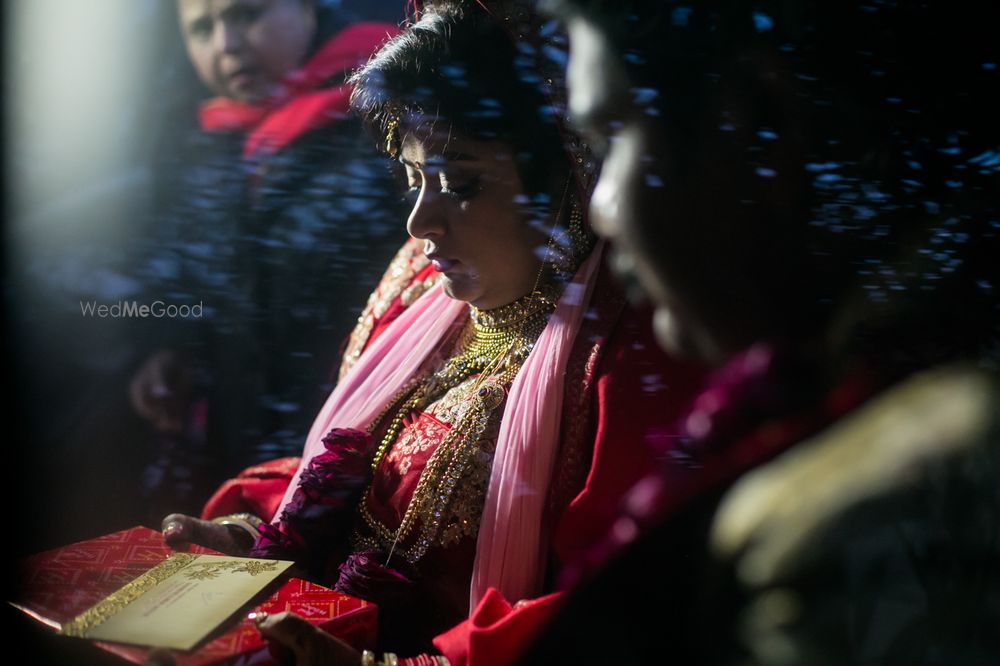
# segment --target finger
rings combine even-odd
[[[214,548],[215,543],[207,543],[213,539],[206,539],[205,530],[202,524],[204,521],[182,514],[171,514],[163,519],[162,528],[165,541],[170,547],[176,547],[194,543]]]
[[[269,645],[278,647],[278,651],[283,650],[290,651],[294,656],[296,666],[334,666],[346,664],[354,666],[360,662],[361,654],[348,644],[325,632],[299,616],[286,612],[267,617],[257,625],[262,636],[269,641]]]
[[[269,653],[272,659],[280,666],[298,666],[295,654],[289,649],[280,644],[273,641],[268,641],[267,644]]]
[[[161,529],[167,538],[174,538],[182,536],[185,532],[185,525],[189,517],[183,514],[174,513],[166,516],[161,522]]]
[[[293,653],[297,662],[304,661],[307,655],[310,638],[316,640],[318,631],[315,627],[302,618],[289,612],[282,612],[268,617],[256,625],[263,637],[274,644]]]
[[[247,543],[242,531],[238,528],[224,525],[182,514],[171,514],[164,519],[162,525],[165,542],[171,547],[177,549],[183,548],[190,544],[195,544],[232,555],[245,555],[253,543]]]
[[[154,648],[148,655],[145,662],[145,666],[175,666],[176,663],[170,650],[165,648]]]

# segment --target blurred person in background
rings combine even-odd
[[[203,496],[221,478],[248,464],[298,453],[313,415],[334,383],[340,350],[384,266],[406,237],[397,223],[403,209],[398,184],[348,109],[347,76],[394,33],[403,8],[396,3],[324,2],[317,0],[176,0],[177,16],[190,62],[203,85],[216,96],[199,105],[196,124],[162,151],[155,231],[141,278],[149,293],[160,298],[204,305],[203,318],[164,326],[147,339],[150,356],[136,371],[129,390],[134,410],[157,431],[155,457],[142,478],[151,517]]]
[[[276,455],[293,440],[301,447],[301,409],[317,409],[335,376],[338,351],[386,262],[406,237],[398,225],[402,201],[398,184],[356,122],[348,118],[344,78],[393,33],[402,9],[398,2],[268,2],[162,3],[157,0],[101,0],[86,6],[42,0],[10,3],[7,111],[11,122],[8,149],[7,316],[15,405],[19,468],[44,470],[42,486],[23,489],[36,500],[16,546],[30,551],[142,523],[156,523],[167,507],[197,507],[229,466]],[[196,316],[100,316],[85,307],[121,305],[201,306]],[[201,83],[178,35],[179,24],[207,81]],[[229,75],[234,62],[243,69],[232,87],[212,77]],[[266,81],[249,92],[238,81]]]
[[[662,346],[713,362],[721,368],[660,450],[659,468],[624,497],[622,513],[602,543],[580,562],[571,582],[583,582],[526,663],[991,664],[1000,656],[995,629],[1000,621],[1000,297],[1000,132],[992,100],[998,83],[997,8],[976,3],[806,2],[694,2],[658,4],[560,0],[549,4],[569,22],[571,111],[583,129],[607,153],[591,206],[596,231],[614,240],[619,270],[642,285],[657,306],[656,331]]]
[[[154,0],[97,0],[86,4],[44,0],[5,2],[5,78],[10,87],[5,100],[6,136],[5,307],[12,417],[11,448],[19,470],[41,470],[36,474],[20,474],[12,485],[17,497],[32,497],[32,510],[18,515],[21,524],[13,547],[27,553],[145,521],[138,472],[152,459],[154,445],[146,425],[130,406],[127,387],[154,334],[165,326],[165,318],[123,316],[121,304],[150,303],[143,277],[155,226],[153,190],[166,174],[158,166],[180,130],[177,118],[191,118],[200,86],[190,69],[176,33],[175,5]]]

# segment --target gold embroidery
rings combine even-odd
[[[415,422],[404,428],[396,445],[386,458],[391,463],[397,467],[401,475],[405,476],[412,465],[413,457],[426,451],[442,438],[446,429],[432,420],[424,418],[417,418]]]
[[[416,414],[426,411],[457,388],[466,391],[467,399],[446,401],[436,412],[451,426],[426,463],[398,528],[391,530],[373,517],[364,499],[358,508],[362,525],[369,533],[356,532],[354,543],[357,550],[379,550],[388,546],[387,563],[397,551],[412,564],[420,560],[429,548],[440,541],[441,529],[448,529],[447,540],[457,539],[462,533],[478,531],[478,521],[471,516],[481,510],[482,500],[476,510],[461,502],[454,503],[455,495],[482,450],[479,443],[492,424],[498,423],[506,396],[505,387],[510,385],[546,325],[555,305],[557,287],[537,286],[531,293],[506,306],[488,312],[472,308],[467,323],[458,336],[451,356],[433,373],[423,375],[400,407],[390,407],[368,428],[371,433],[393,409],[397,412],[385,429],[372,463],[375,472],[400,439],[406,423]],[[419,527],[413,542],[409,539]]]
[[[438,543],[443,547],[451,546],[466,538],[475,539],[478,535],[481,517],[491,474],[495,446],[500,426],[500,418],[492,420],[478,444],[479,450],[473,452],[472,459],[459,483],[459,489],[448,509],[448,517],[444,523]]]
[[[418,451],[424,451],[437,444],[426,465],[399,529],[393,530],[379,522],[370,512],[364,500],[359,507],[362,523],[354,535],[354,549],[394,551],[412,564],[420,560],[431,546],[450,546],[464,538],[476,538],[489,480],[502,410],[498,410],[507,395],[502,386],[491,380],[481,381],[474,375],[449,391],[427,409],[427,413],[452,426],[447,430],[422,418],[409,425],[384,459],[405,474],[412,465],[411,457]],[[453,424],[467,416],[480,420],[479,427],[467,431],[466,440]],[[407,537],[417,528],[417,539],[410,544]],[[483,421],[481,412],[484,405],[489,406]]]
[[[222,572],[246,573],[252,576],[275,570],[279,566],[279,561],[238,559],[217,561],[217,560],[197,562],[199,555],[188,553],[175,553],[166,560],[124,586],[62,626],[59,633],[71,636],[84,637],[88,631],[116,615],[129,605],[170,577],[180,572],[189,580],[208,580],[217,578]]]
[[[203,580],[216,578],[220,573],[229,570],[235,573],[246,573],[253,577],[265,572],[274,571],[278,565],[278,561],[242,560],[225,560],[227,561],[200,562],[189,566],[190,571],[183,572],[185,577],[192,580]]]
[[[406,289],[417,285],[410,285],[415,275],[426,267],[429,261],[423,253],[420,243],[411,239],[403,245],[389,265],[376,289],[372,292],[354,330],[352,331],[343,355],[339,376],[342,379],[360,357],[374,327],[375,321],[383,316],[396,298],[401,296]],[[422,286],[431,283],[425,288],[431,288],[439,275],[417,283]],[[409,306],[421,294],[417,294],[410,302],[403,301],[403,305]]]
[[[115,615],[128,605],[188,565],[199,556],[195,554],[177,553],[124,586],[62,626],[59,633],[70,636],[83,637],[89,630]]]
[[[429,289],[435,285],[440,278],[440,274],[429,277],[422,281],[414,283],[405,289],[400,296],[400,300],[403,305],[407,307],[413,303]]]

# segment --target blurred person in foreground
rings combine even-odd
[[[656,305],[656,332],[662,346],[711,361],[721,367],[661,449],[659,469],[632,490],[604,544],[579,563],[574,581],[584,581],[526,663],[561,663],[992,664],[1000,652],[1000,385],[997,374],[1000,273],[1000,133],[991,99],[998,85],[997,8],[977,3],[807,2],[724,2],[649,3],[554,0],[549,5],[568,22],[570,113],[607,155],[591,204],[595,229],[615,242],[618,268],[641,283]]]
[[[214,96],[200,105],[196,125],[163,150],[157,219],[142,279],[150,296],[169,303],[201,304],[200,317],[163,324],[146,341],[150,353],[131,381],[130,394],[134,409],[159,433],[153,460],[142,475],[152,513],[161,515],[167,506],[187,508],[219,479],[249,463],[297,454],[311,418],[334,382],[340,348],[384,266],[405,238],[395,223],[403,210],[394,179],[348,109],[350,89],[345,79],[397,30],[394,24],[403,9],[391,3],[325,2],[318,0],[177,0],[177,15],[189,59],[200,80]],[[371,19],[391,16],[392,24]]]

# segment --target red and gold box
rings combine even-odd
[[[20,562],[11,604],[54,631],[116,590],[162,562],[173,552],[166,546],[160,533],[144,527],[130,529],[37,554]],[[375,643],[377,612],[373,604],[297,578],[291,578],[254,610],[275,613],[286,611],[294,612],[326,631],[361,649],[373,647]],[[177,666],[198,666],[210,664],[271,664],[266,645],[253,625],[242,616],[233,620],[192,653],[173,652]],[[106,642],[89,643],[128,662],[143,664],[149,653],[149,648]],[[193,547],[191,552],[214,554],[210,549]],[[80,640],[54,636],[53,640]]]

